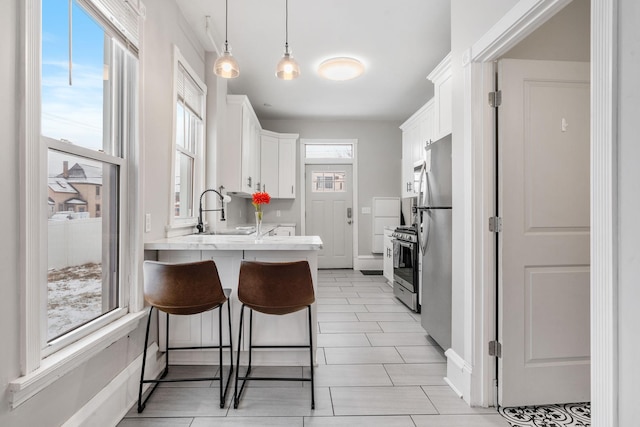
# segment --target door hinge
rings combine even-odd
[[[497,91],[489,93],[488,98],[490,107],[495,108],[500,106],[501,104],[502,99],[502,95],[500,90]]]
[[[495,216],[497,217],[490,217],[489,220],[489,231],[491,232],[498,233],[502,232],[502,219],[503,218]]]
[[[489,342],[488,351],[490,356],[495,356],[493,357],[501,358],[501,345],[502,344],[497,341],[491,341]]]

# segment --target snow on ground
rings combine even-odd
[[[59,335],[83,324],[102,314],[102,279],[101,264],[91,263],[78,266],[73,266],[55,270],[48,270],[48,332],[47,339],[51,340]]]

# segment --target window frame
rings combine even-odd
[[[123,142],[122,163],[120,167],[120,204],[119,231],[120,235],[119,266],[121,303],[117,313],[109,313],[98,320],[106,319],[96,329],[63,344],[53,352],[45,352],[42,344],[46,321],[46,301],[42,284],[47,282],[47,222],[48,202],[47,181],[48,169],[47,154],[50,147],[64,148],[63,152],[73,151],[82,156],[99,159],[106,154],[54,140],[44,143],[41,134],[41,43],[42,37],[41,0],[24,0],[19,7],[19,22],[17,27],[24,29],[19,36],[19,93],[24,101],[18,106],[21,125],[19,149],[19,185],[20,193],[19,208],[23,219],[19,224],[19,241],[20,331],[20,376],[9,383],[9,400],[12,408],[16,408],[59,378],[134,330],[144,316],[142,290],[138,283],[142,275],[140,263],[143,253],[140,213],[141,184],[139,179],[141,134],[139,125],[141,114],[141,93],[140,64],[137,68],[136,102],[130,107],[135,115],[135,123],[129,124],[126,130],[127,140]],[[131,44],[110,22],[110,18],[98,11],[94,5],[101,0],[76,0],[103,28],[108,35],[119,42],[127,50],[137,56],[137,40]]]
[[[171,183],[169,191],[169,223],[166,228],[166,236],[171,237],[192,234],[198,220],[199,196],[204,188],[204,173],[206,126],[206,118],[207,110],[206,105],[207,87],[182,54],[179,48],[174,45],[173,60],[173,115],[172,138],[170,167],[171,173]],[[176,217],[174,204],[175,198],[175,176],[176,154],[178,150],[185,154],[189,151],[178,147],[177,142],[177,105],[179,100],[178,91],[178,80],[182,74],[181,68],[186,72],[201,92],[202,102],[202,130],[193,150],[194,155],[193,174],[193,197],[192,216],[184,218]]]

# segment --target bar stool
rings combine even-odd
[[[233,372],[233,361],[231,337],[231,312],[228,300],[232,289],[223,289],[219,277],[215,263],[211,260],[198,262],[178,264],[171,264],[149,261],[144,261],[144,298],[151,307],[149,313],[146,331],[137,412],[141,413],[144,409],[147,401],[155,390],[159,383],[166,382],[199,381],[211,381],[218,380],[220,384],[220,408],[224,407],[231,376]],[[215,346],[177,347],[169,347],[169,315],[190,315],[202,313],[213,309],[218,309],[219,325],[219,344]],[[211,377],[200,378],[164,379],[169,370],[169,350],[210,349],[219,348],[219,375]],[[167,314],[166,319],[166,342],[167,342],[165,367],[159,379],[144,379],[146,357],[151,319],[154,308]],[[229,319],[229,345],[222,345],[222,306],[227,303]],[[223,392],[223,348],[229,348],[230,360],[230,367],[225,386]],[[142,391],[145,383],[155,384],[143,402]]]
[[[314,369],[311,306],[315,301],[314,291],[310,269],[307,261],[274,263],[243,261],[240,268],[238,291],[238,297],[242,304],[240,316],[239,344],[242,339],[244,311],[245,305],[249,310],[249,350],[248,367],[245,376],[239,376],[240,353],[238,349],[237,358],[238,374],[236,375],[234,395],[234,408],[238,407],[239,401],[247,381],[311,381],[311,408],[315,409],[314,390]],[[299,311],[306,307],[308,311],[309,333],[309,345],[252,345],[253,311],[271,315],[284,315]],[[257,348],[308,348],[310,356],[310,378],[291,378],[251,377],[251,365],[252,349]],[[242,387],[238,390],[238,380],[242,380]]]

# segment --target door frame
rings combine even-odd
[[[567,5],[572,0],[521,0],[482,37],[462,54],[462,84],[464,88],[464,138],[462,142],[466,168],[463,181],[464,199],[469,221],[465,223],[464,310],[472,315],[464,317],[464,354],[448,353],[448,379],[471,405],[486,406],[495,405],[494,387],[495,369],[494,357],[488,356],[488,342],[495,339],[495,267],[496,257],[493,234],[488,232],[487,219],[492,213],[495,199],[494,112],[487,104],[487,94],[494,90],[493,62]],[[617,120],[616,68],[617,36],[617,0],[591,0],[591,222],[591,396],[593,425],[617,425],[618,366],[617,323],[617,270],[616,237],[618,209],[616,204],[617,164],[616,124]]]
[[[352,258],[352,265],[354,270],[359,266],[358,257],[358,234],[359,225],[358,192],[358,168],[357,155],[358,139],[316,139],[300,138],[300,172],[299,176],[300,200],[301,235],[306,235],[306,217],[305,213],[306,199],[306,181],[305,170],[307,164],[352,164],[352,189],[353,225]],[[353,157],[349,159],[325,158],[307,159],[305,155],[306,151],[305,146],[315,144],[332,144],[351,145],[353,150]]]

